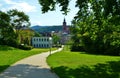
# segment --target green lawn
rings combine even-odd
[[[28,51],[17,49],[12,47],[4,46],[0,46],[0,72],[1,72],[11,65],[12,64],[19,60],[23,59],[24,58],[32,55],[39,54],[39,53],[49,51],[49,47],[48,49],[41,49],[37,48],[30,50],[26,50]],[[57,49],[55,48],[53,49],[51,50],[53,50]]]
[[[120,57],[118,56],[110,56],[98,55],[86,54],[82,52],[71,52],[64,49],[64,51],[56,53],[48,57],[48,63],[51,67],[53,71],[57,73],[60,78],[120,78]]]

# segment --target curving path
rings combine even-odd
[[[0,74],[0,78],[59,78],[53,71],[52,73],[49,66],[48,66],[46,62],[46,58],[49,56],[50,52],[45,52],[47,53],[43,53],[36,55],[32,55],[34,56],[29,57],[17,62],[7,69],[2,73]],[[51,52],[54,53],[62,50],[62,48],[57,49],[59,50],[53,51]]]

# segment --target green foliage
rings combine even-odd
[[[17,38],[18,38],[22,29],[26,27],[26,28],[30,26],[29,17],[28,15],[27,15],[23,12],[16,10],[18,9],[12,9],[14,10],[10,10],[6,13],[10,16],[10,21],[11,19],[10,24],[12,27],[13,29],[14,27],[15,31]]]
[[[1,11],[0,12],[0,26],[1,34],[0,32],[1,37],[0,40],[1,40],[0,44],[8,45],[15,46],[16,46],[16,43],[17,45],[15,38],[16,40],[16,36],[14,31],[11,25],[10,24],[10,16],[8,14]],[[14,43],[15,43],[15,44],[14,45]]]
[[[30,25],[29,21],[29,17],[23,12],[21,12],[17,10],[9,10],[7,13],[0,11],[0,40],[3,42],[0,42],[1,45],[7,45],[15,47],[18,47],[18,44],[20,44],[19,40],[20,30],[24,27],[26,27]]]
[[[8,45],[0,45],[0,51],[4,51],[11,50],[15,50],[15,48],[7,46]]]
[[[32,46],[24,45],[19,45],[18,48],[24,50],[30,50],[34,48]]]
[[[72,28],[74,29],[72,31],[74,35],[73,38],[73,45],[76,45],[73,47],[83,46],[83,47],[87,52],[101,54],[119,55],[120,51],[119,52],[120,44],[120,38],[119,34],[120,35],[119,31],[120,27],[118,26],[115,27],[114,25],[110,25],[112,24],[107,21],[103,20],[102,19],[101,24],[100,26],[94,23],[95,24],[91,24],[87,25],[88,23],[86,25],[86,21],[82,23],[83,22],[80,22],[76,24],[76,28]],[[77,32],[75,32],[73,31],[77,30]],[[93,22],[95,21],[93,20],[92,20]],[[80,50],[79,47],[78,50]],[[75,36],[77,37],[74,37]]]
[[[73,38],[73,46],[72,50],[77,49],[82,46],[87,52],[101,54],[119,55],[120,55],[120,49],[119,51],[120,45],[120,10],[120,1],[118,0],[83,0],[77,0],[76,3],[76,7],[80,8],[74,19],[72,23],[73,23],[73,26],[71,30],[73,35],[72,40]],[[60,4],[61,7],[62,5],[62,11],[66,12],[67,8],[68,10],[68,5],[70,1],[71,0],[54,0],[50,1],[44,0],[39,0],[40,4],[42,5],[42,9],[43,13],[48,11],[52,9],[53,11],[54,9],[56,4]],[[76,49],[75,47],[76,45]],[[64,8],[66,9],[63,9]]]
[[[35,36],[34,35],[34,31],[30,29],[22,29],[19,34],[19,36],[20,44],[31,45],[31,37]]]
[[[34,35],[34,37],[42,37],[40,36],[42,35],[37,32],[35,32]]]
[[[60,44],[60,37],[58,35],[54,34],[52,35],[53,41],[53,45],[57,45],[56,46]]]
[[[29,17],[28,15],[27,15],[23,12],[16,10],[18,9],[12,9],[14,10],[10,10],[7,12],[10,17],[11,21],[10,24],[17,30],[19,30],[23,28],[23,27],[27,27],[30,26]]]
[[[10,19],[9,15],[1,11],[0,12],[0,29],[3,29],[7,27],[8,26],[9,26]]]
[[[61,6],[61,11],[63,11],[63,14],[67,14],[69,10],[68,8],[69,2],[71,0],[38,0],[40,4],[42,7],[42,12],[44,13],[50,11],[48,10],[52,11],[56,9],[55,6],[56,8],[56,4],[59,4],[60,8]]]
[[[106,11],[102,9],[105,8],[104,4],[101,3],[101,1],[97,1],[85,2],[84,0],[83,5],[85,6],[77,5],[82,8],[84,9],[82,11],[81,9],[78,13],[78,17],[76,17],[76,18],[73,22],[75,27],[72,28],[73,38],[72,38],[74,42],[73,43],[74,47],[76,47],[74,46],[78,47],[78,51],[79,49],[80,51],[79,47],[78,46],[81,46],[82,45],[85,50],[90,53],[104,54],[115,55],[119,55],[120,53],[119,49],[120,47],[120,35],[119,37],[120,32],[119,21],[116,20],[119,20],[119,14],[115,13],[117,14],[112,13],[114,14],[111,13],[111,16],[109,13],[107,17],[105,16],[104,15]],[[90,9],[88,8],[91,7]],[[72,49],[74,50],[74,48]],[[76,44],[78,45],[75,45]]]

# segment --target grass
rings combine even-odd
[[[65,49],[61,52],[59,52],[54,54],[50,56],[49,56],[47,61],[48,63],[51,67],[54,72],[61,78],[120,78],[120,57],[118,56],[112,56],[98,55],[86,54],[83,52],[71,52]]]
[[[4,46],[0,46],[0,72],[1,72],[14,63],[24,58],[28,57],[32,55],[38,54],[44,52],[49,51],[49,48],[46,49],[42,48],[44,49],[35,48],[31,50],[26,50],[28,51],[17,49],[12,47]],[[55,48],[51,49],[53,50],[57,49]]]

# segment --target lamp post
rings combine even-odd
[[[52,39],[53,38],[49,37],[49,42],[50,54],[51,56],[51,52],[52,44]]]

